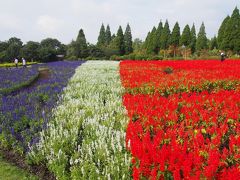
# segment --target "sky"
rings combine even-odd
[[[105,27],[109,23],[112,33],[116,33],[120,24],[124,31],[128,22],[131,26],[133,38],[145,39],[148,32],[155,26],[157,26],[160,20],[164,23],[168,19],[171,31],[177,20],[182,30],[187,23],[191,26],[195,24],[197,33],[202,22],[205,24],[207,36],[210,38],[217,34],[217,32],[223,20],[227,15],[231,15],[232,11],[236,6],[240,9],[240,0],[0,0],[0,41],[5,41],[12,37],[18,37],[25,43],[30,40],[39,42],[47,37],[56,38],[66,44],[77,38],[78,31],[83,28],[87,41],[96,44],[101,24],[104,23]]]

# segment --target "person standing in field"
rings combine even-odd
[[[16,68],[18,68],[18,59],[16,57],[14,61]]]
[[[220,55],[221,57],[221,61],[222,63],[225,59],[225,55],[222,51]]]
[[[22,59],[22,64],[25,69],[26,67],[26,61],[23,57]]]

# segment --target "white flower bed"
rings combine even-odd
[[[29,154],[29,159],[35,163],[41,163],[45,162],[51,171],[53,171],[58,179],[92,179],[131,179],[130,160],[131,158],[125,147],[125,131],[128,121],[127,115],[122,103],[122,95],[123,89],[121,86],[119,71],[119,62],[103,61],[88,61],[77,69],[75,74],[70,81],[62,96],[62,100],[58,107],[54,111],[54,118],[48,126],[47,131],[42,132],[40,142],[36,147],[32,147],[32,151]]]

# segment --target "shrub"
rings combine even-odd
[[[164,70],[164,71],[166,74],[170,74],[173,73],[173,69],[170,67],[166,67]]]

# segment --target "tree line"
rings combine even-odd
[[[210,39],[207,39],[204,22],[202,22],[197,34],[194,23],[190,27],[187,23],[181,32],[181,30],[178,22],[175,23],[172,30],[170,29],[168,19],[163,23],[161,20],[158,25],[153,27],[148,33],[145,40],[143,41],[138,38],[132,39],[131,27],[128,23],[125,30],[120,25],[116,33],[112,33],[109,25],[105,26],[102,24],[99,31],[98,39],[96,44],[91,44],[87,42],[83,29],[80,29],[76,39],[67,45],[65,45],[56,39],[50,38],[45,39],[40,42],[29,41],[25,44],[18,38],[15,37],[11,38],[7,41],[0,42],[0,61],[3,62],[11,61],[16,57],[24,57],[29,60],[36,60],[42,62],[55,61],[59,56],[57,55],[64,55],[65,59],[75,60],[80,59],[156,59],[171,58],[169,59],[202,58],[217,57],[220,51],[225,51],[230,56],[239,56],[240,50],[240,17],[239,10],[236,6],[230,17],[229,14],[223,21],[218,31],[217,35]]]

